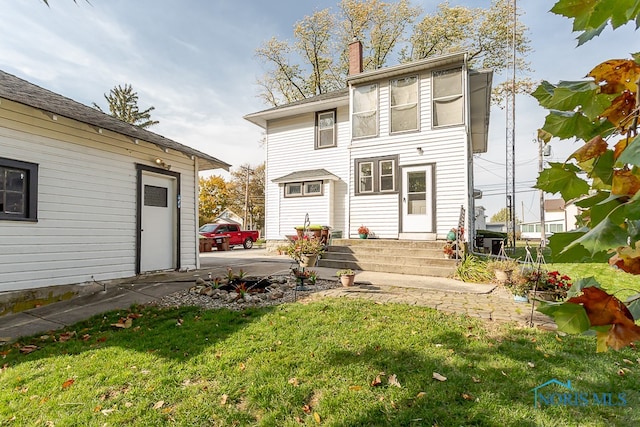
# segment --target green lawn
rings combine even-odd
[[[352,426],[631,426],[640,424],[639,396],[640,359],[636,350],[627,348],[618,352],[596,353],[595,337],[568,336],[448,315],[426,308],[339,299],[328,299],[308,304],[297,303],[240,312],[223,310],[132,308],[132,312],[140,315],[127,330],[109,326],[128,313],[112,312],[73,326],[74,336],[65,341],[61,334],[23,339],[16,345],[0,347],[0,421],[1,426],[163,426],[297,426],[301,425]],[[575,392],[588,397],[587,406],[545,405],[535,408],[533,388],[555,378],[563,383],[570,380]],[[611,393],[613,405],[627,401],[625,406],[593,405],[593,393],[601,399]],[[40,348],[28,354],[20,354],[19,347],[35,345]],[[565,390],[553,384],[544,391],[561,393]],[[444,382],[433,378],[434,372],[448,378]]]

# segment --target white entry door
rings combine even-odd
[[[422,165],[420,166],[404,167],[402,174],[402,231],[405,233],[428,233],[433,232],[433,165]]]
[[[175,269],[176,265],[176,178],[142,171],[141,220],[140,267],[141,272]]]

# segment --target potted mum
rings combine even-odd
[[[343,286],[353,286],[355,279],[355,272],[351,269],[343,269],[337,271],[336,274],[340,279],[341,282]]]
[[[315,265],[320,254],[324,253],[324,246],[319,239],[304,237],[292,241],[287,247],[286,251],[288,256],[298,262],[301,267],[307,267]]]
[[[369,230],[366,226],[362,225],[358,228],[358,230],[359,238],[363,239],[367,239],[369,234]]]

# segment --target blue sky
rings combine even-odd
[[[0,27],[0,69],[87,105],[96,102],[106,109],[105,93],[118,84],[131,84],[138,93],[140,108],[155,106],[152,118],[161,122],[150,130],[215,156],[237,167],[243,164],[257,165],[264,160],[260,129],[241,118],[245,115],[268,107],[257,97],[256,79],[266,71],[254,56],[254,50],[271,37],[291,40],[293,24],[318,9],[337,8],[338,1],[264,0],[90,0],[91,4],[69,0],[49,0],[49,9],[40,0],[0,0],[3,23]],[[534,51],[528,58],[535,71],[531,76],[534,80],[575,80],[585,75],[598,63],[611,58],[629,58],[629,53],[640,51],[640,36],[630,25],[614,32],[609,28],[597,39],[577,49],[570,20],[548,13],[555,0],[518,0]],[[489,152],[476,159],[476,186],[487,194],[480,202],[491,216],[504,206],[505,152],[505,113],[494,107],[491,118]],[[537,175],[537,146],[534,142],[535,132],[544,122],[545,111],[530,97],[517,98],[516,113],[516,190],[525,190],[533,184]],[[533,190],[516,194],[516,212],[519,219],[534,220],[538,215],[538,195]],[[553,141],[551,161],[562,161],[578,146],[570,141]],[[490,0],[460,1],[451,0],[449,4],[463,4],[478,7],[488,7]],[[428,0],[413,0],[429,13],[440,2]],[[502,80],[498,75],[493,84]]]

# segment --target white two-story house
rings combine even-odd
[[[312,224],[327,225],[345,237],[357,237],[359,226],[366,225],[374,237],[385,239],[435,240],[444,238],[451,228],[458,227],[462,210],[466,236],[473,234],[473,153],[487,152],[487,145],[492,71],[468,69],[466,53],[456,53],[362,73],[362,47],[358,41],[350,45],[350,70],[345,89],[247,115],[246,119],[263,128],[266,133],[266,209],[265,239],[278,242],[295,233],[294,227],[302,225],[307,213]]]

